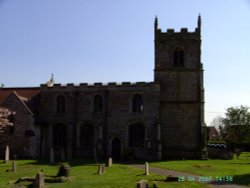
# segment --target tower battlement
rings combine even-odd
[[[159,88],[159,84],[158,84],[154,82],[134,82],[136,83],[130,82],[123,82],[121,83],[113,82],[105,83],[97,82],[92,84],[90,83],[84,83],[76,84],[70,83],[64,84],[56,83],[52,86],[48,86],[47,84],[40,84],[41,90],[49,90],[74,89],[86,89],[90,88],[103,89],[108,89],[125,88],[123,89],[130,88],[136,88],[134,87],[141,88]]]
[[[155,27],[154,25],[155,31],[155,36],[157,36],[157,34],[170,34],[168,35],[173,34],[195,34],[199,36],[201,31],[201,16],[199,15],[198,17],[197,26],[194,31],[189,31],[188,28],[181,28],[180,31],[176,31],[172,28],[169,28],[165,31],[167,32],[163,32],[159,27],[158,29],[158,19],[156,16],[155,21]]]

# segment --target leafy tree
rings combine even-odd
[[[233,143],[241,145],[241,144],[250,143],[250,116],[249,107],[240,105],[242,106],[238,107],[233,107],[227,108],[225,115],[226,117],[222,119],[222,124],[223,122],[224,128],[222,125],[219,127],[221,135],[226,142],[229,143]]]

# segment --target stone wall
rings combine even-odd
[[[146,158],[146,156],[153,158],[157,158],[158,143],[156,137],[156,126],[159,119],[159,85],[152,83],[138,83],[134,84],[128,83],[124,83],[120,85],[113,83],[107,85],[99,84],[89,85],[81,84],[78,86],[71,85],[63,86],[57,84],[53,87],[42,86],[41,91],[41,102],[40,113],[47,124],[47,131],[45,127],[43,146],[45,153],[53,146],[51,128],[55,124],[59,122],[65,124],[67,127],[67,146],[71,147],[75,156],[80,156],[84,155],[88,156],[92,155],[93,150],[89,148],[88,150],[81,147],[79,139],[80,135],[80,127],[86,122],[94,126],[94,144],[106,158],[112,154],[112,140],[117,137],[121,142],[121,159],[127,149],[133,150],[135,157],[140,158]],[[130,125],[135,123],[141,123],[145,128],[145,143],[143,148],[129,148],[128,140],[129,140],[128,130]],[[135,94],[141,95],[143,99],[143,112],[132,112],[132,99]],[[56,113],[56,97],[60,95],[64,96],[66,100],[66,109],[65,113]],[[94,112],[93,102],[96,95],[100,95],[103,100],[103,112]],[[150,142],[149,147],[148,149],[148,142]]]
[[[2,106],[3,106],[11,110],[11,111],[15,111],[15,116],[14,114],[13,122],[14,126],[12,128],[10,127],[6,127],[4,131],[4,133],[2,133],[0,137],[1,149],[1,155],[3,155],[5,146],[7,144],[10,146],[11,156],[15,155],[20,158],[21,157],[25,157],[34,158],[38,157],[39,153],[39,145],[40,131],[39,127],[35,126],[34,123],[34,118],[33,114],[26,105],[19,97],[14,91],[3,103]]]

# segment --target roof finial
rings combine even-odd
[[[52,72],[50,80],[46,83],[48,87],[52,87],[54,84],[54,74]]]
[[[158,28],[158,19],[156,14],[155,19],[155,21],[154,26],[156,31]]]

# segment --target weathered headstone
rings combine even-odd
[[[9,145],[6,145],[5,154],[5,158],[4,162],[7,163],[8,162],[10,158],[10,154]]]
[[[65,151],[63,147],[61,150],[61,161],[65,161]]]
[[[98,174],[101,175],[102,175],[102,165],[101,163],[98,167]]]
[[[148,162],[145,162],[145,175],[149,175],[149,167]]]
[[[105,164],[102,164],[102,174],[106,173],[105,172]]]
[[[64,176],[65,177],[69,177],[70,175],[70,166],[66,164],[62,164],[64,165],[61,165],[58,172],[56,176],[59,177]]]
[[[113,162],[112,163],[112,159],[111,156],[108,160],[108,167],[111,167]]]
[[[148,188],[149,186],[148,181],[146,180],[139,180],[141,181],[137,182],[137,186],[135,187],[140,188]]]
[[[34,181],[34,186],[32,187],[37,188],[44,188],[45,186],[44,175],[42,173],[38,173],[36,176],[35,180]]]
[[[16,161],[14,159],[12,162],[12,171],[15,172],[16,172]]]
[[[51,164],[55,162],[54,153],[54,149],[52,148],[50,148],[50,162]]]
[[[98,168],[98,174],[101,175],[105,173],[105,164],[100,164]]]

